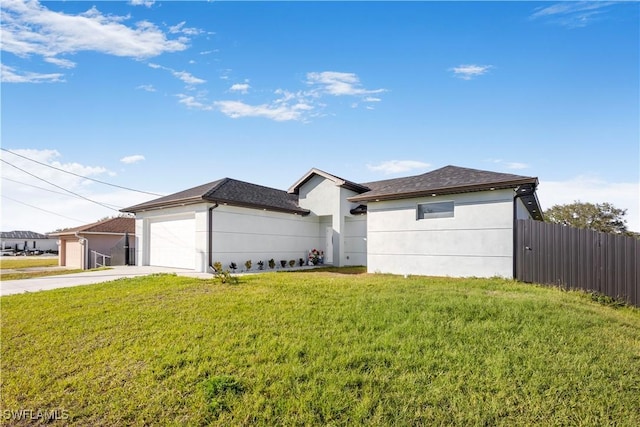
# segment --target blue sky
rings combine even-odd
[[[42,232],[91,222],[154,196],[105,185],[44,166],[49,165],[104,182],[164,195],[228,176],[285,190],[313,166],[358,183],[418,174],[450,164],[467,167],[538,177],[541,207],[574,201],[609,202],[628,210],[628,228],[640,232],[639,2],[230,2],[33,2],[2,0],[2,149],[2,196],[2,231],[25,229]]]

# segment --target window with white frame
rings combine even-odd
[[[417,205],[417,220],[425,219],[444,218],[449,218],[454,217],[454,201],[444,201],[442,202],[438,202],[422,203]]]

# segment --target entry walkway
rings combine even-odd
[[[178,275],[201,278],[211,278],[213,275],[206,273],[199,273],[192,270],[150,266],[114,266],[107,270],[89,271],[78,273],[17,280],[0,281],[0,296],[60,288],[92,284],[106,282],[116,280],[121,278],[143,276],[160,273],[174,273]]]

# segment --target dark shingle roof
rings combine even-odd
[[[333,180],[340,185],[361,193],[348,199],[352,202],[364,202],[376,200],[392,200],[436,194],[448,194],[508,188],[527,188],[527,194],[535,199],[535,188],[538,183],[538,178],[451,166],[445,167],[420,175],[359,184],[346,180],[316,169],[311,170],[291,187],[288,192],[272,188],[227,178],[215,181],[123,209],[122,212],[135,212],[189,204],[207,202],[301,214],[306,215],[310,211],[299,207],[297,194],[300,186],[317,174]],[[356,213],[366,212],[363,204]]]
[[[117,217],[77,227],[66,229],[58,232],[50,233],[55,236],[59,235],[72,234],[77,232],[92,233],[126,233],[135,234],[135,219],[128,217]]]
[[[301,178],[289,188],[288,193],[299,194],[299,190],[301,186],[302,186],[316,175],[323,177],[332,181],[341,187],[349,189],[359,193],[361,193],[368,190],[368,188],[362,185],[323,171],[316,168],[313,168],[309,171]]]
[[[227,178],[216,181],[176,193],[123,209],[124,212],[137,212],[157,208],[202,202],[211,202],[215,203],[293,213],[308,214],[309,211],[298,206],[296,195],[290,194],[285,191],[241,181]]]
[[[38,239],[48,239],[48,236],[40,233],[29,231],[11,231],[9,232],[0,232],[0,237],[3,239],[25,239],[29,240]]]
[[[528,184],[537,185],[537,178],[458,167],[449,165],[439,169],[419,175],[373,182],[362,184],[371,190],[348,199],[353,202],[361,202],[375,200],[391,200],[435,194],[447,194],[505,188],[516,188],[521,185]]]

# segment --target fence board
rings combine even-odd
[[[530,220],[518,220],[516,225],[515,272],[516,279],[529,283],[537,283],[557,286],[567,289],[581,289],[587,291],[594,291],[614,298],[623,299],[628,303],[640,307],[640,240],[630,237],[604,233]]]

